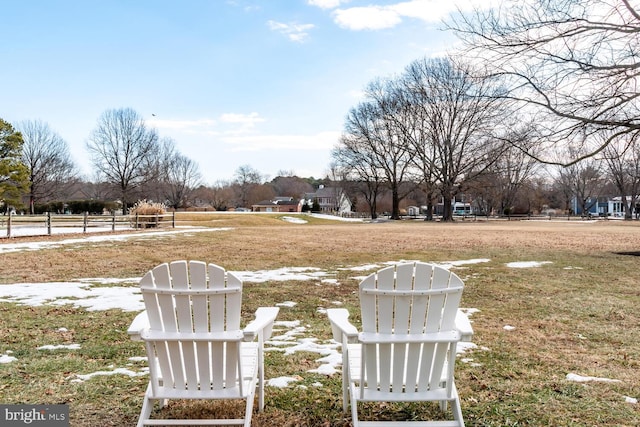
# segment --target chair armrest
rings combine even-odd
[[[455,320],[455,325],[461,336],[460,341],[467,342],[471,342],[473,337],[474,332],[468,317],[465,313],[458,309]]]
[[[271,335],[275,319],[279,311],[279,307],[259,307],[255,313],[255,319],[246,326],[243,331],[244,337],[244,341],[253,341],[258,334],[262,331],[263,333],[263,340],[268,340]]]
[[[333,339],[338,342],[343,343],[343,336],[345,336],[348,343],[358,343],[358,330],[348,321],[349,314],[348,310],[340,308],[341,309],[327,309],[327,314],[332,326]]]
[[[132,322],[127,331],[133,341],[142,341],[141,335],[142,331],[150,327],[149,320],[146,311],[143,311],[137,315]]]

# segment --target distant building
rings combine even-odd
[[[291,197],[277,197],[272,200],[266,200],[252,205],[252,212],[301,212],[303,200],[296,201]]]
[[[351,212],[352,208],[351,202],[342,189],[338,187],[325,187],[324,185],[320,185],[316,192],[312,193],[305,193],[304,198],[306,203],[311,206],[315,200],[318,203],[320,212],[326,213],[341,214]]]
[[[613,197],[601,196],[603,197],[592,197],[588,198],[585,204],[586,208],[585,212],[582,212],[581,205],[575,197],[571,200],[571,205],[572,211],[577,215],[592,216],[607,217],[605,216],[618,217],[624,217],[625,213],[622,198],[621,196]],[[640,206],[637,202],[636,205],[632,210],[632,215],[637,216],[640,211]],[[630,205],[632,198],[626,195],[625,199],[626,205]]]

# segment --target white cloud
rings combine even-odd
[[[221,122],[229,123],[240,124],[246,127],[254,127],[257,123],[264,122],[267,120],[259,116],[258,112],[253,112],[248,114],[228,113],[222,114],[220,118]]]
[[[298,42],[304,42],[308,37],[308,31],[314,28],[316,26],[312,24],[282,23],[271,20],[267,22],[267,24],[271,30],[276,31],[288,37],[291,41]]]
[[[234,146],[233,151],[250,151],[273,150],[285,149],[306,150],[321,150],[332,149],[340,138],[341,132],[328,131],[318,133],[311,135],[247,135],[231,136],[220,138],[226,143]]]
[[[411,0],[383,6],[375,5],[338,9],[333,12],[335,22],[341,27],[352,30],[377,30],[391,28],[403,22],[404,18],[418,19],[426,23],[438,23],[456,10],[469,11],[475,7],[482,8],[490,6],[491,0],[462,0],[454,1],[430,0]]]
[[[308,0],[308,4],[319,7],[323,9],[330,9],[338,7],[341,3],[345,3],[347,1],[341,0]]]
[[[211,119],[207,118],[191,120],[157,119],[155,118],[148,121],[148,124],[156,128],[169,131],[176,131],[193,134],[219,135],[223,132],[219,130],[220,124],[239,125],[242,127],[242,131],[252,128],[258,123],[267,121],[256,112],[252,112],[248,114],[236,113],[223,113],[216,119]]]
[[[369,6],[365,7],[356,7],[345,9],[339,9],[334,12],[335,22],[341,27],[353,30],[376,30],[394,27],[402,22],[400,15],[389,7],[377,6]]]

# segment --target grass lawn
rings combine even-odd
[[[386,262],[405,260],[440,262],[487,259],[453,267],[466,284],[461,307],[478,309],[471,317],[475,333],[473,341],[478,347],[459,357],[455,377],[467,426],[640,426],[640,384],[640,257],[640,222],[541,221],[429,223],[418,221],[371,223],[346,223],[311,218],[304,224],[288,222],[279,215],[183,215],[180,222],[200,227],[215,227],[217,231],[143,236],[120,240],[68,244],[33,250],[2,252],[1,245],[28,242],[59,242],[70,236],[38,237],[0,240],[0,285],[38,283],[44,294],[65,282],[93,278],[92,287],[136,287],[133,280],[112,284],[103,279],[137,278],[159,263],[182,259],[196,259],[219,264],[232,271],[249,272],[273,271],[287,267],[312,267],[326,276],[244,282],[243,311],[247,322],[257,307],[294,302],[281,308],[277,321],[299,322],[298,342],[313,338],[317,344],[331,345],[330,326],[322,309],[340,305],[352,311],[352,320],[358,322],[357,279]],[[142,344],[130,341],[125,331],[137,311],[87,309],[75,307],[73,297],[63,306],[49,302],[36,307],[7,301],[0,302],[0,361],[16,360],[0,364],[0,403],[69,404],[72,426],[135,426],[148,377],[139,373],[147,362],[129,359],[145,355]],[[309,372],[319,366],[320,353],[302,350],[289,354],[275,350],[266,353],[266,379],[285,377],[296,379],[285,387],[266,387],[266,412],[253,415],[253,426],[351,426],[350,415],[342,413],[341,376]],[[368,405],[362,409],[368,419],[438,417],[437,408],[429,405]],[[166,415],[203,417],[243,410],[237,403],[199,403],[171,402]],[[81,375],[123,369],[136,375],[98,375],[82,380]],[[42,346],[79,344],[80,348],[38,349]],[[537,267],[517,268],[508,263],[538,262]],[[574,381],[591,376],[608,381]],[[369,265],[369,271],[351,269]],[[290,330],[282,325],[275,334]]]

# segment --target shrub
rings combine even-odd
[[[159,222],[163,220],[163,216],[166,212],[166,208],[164,204],[160,203],[150,202],[146,200],[140,200],[133,205],[129,212],[130,213],[132,226],[140,228],[158,227]]]

